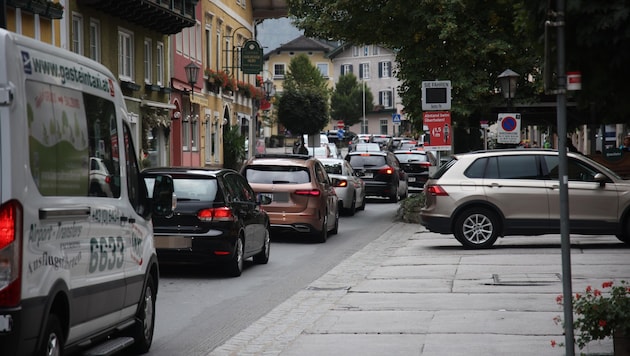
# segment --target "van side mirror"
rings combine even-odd
[[[152,203],[152,212],[159,216],[166,216],[172,214],[176,206],[177,202],[176,196],[174,193],[174,185],[172,177],[168,175],[158,175],[153,178]]]

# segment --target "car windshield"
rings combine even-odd
[[[375,167],[382,166],[386,165],[386,160],[385,156],[379,155],[350,155],[350,163],[352,167]]]
[[[285,166],[263,165],[254,165],[246,167],[245,176],[250,183],[271,184],[301,184],[310,182],[310,176],[307,167],[297,166]]]
[[[403,154],[396,154],[396,156],[399,160],[401,163],[422,162],[427,162],[428,160],[427,156],[423,154],[411,154],[405,153]]]
[[[200,179],[190,178],[180,178],[174,177],[173,181],[174,187],[174,192],[178,201],[214,201],[217,194],[217,181],[213,178],[205,178]]]

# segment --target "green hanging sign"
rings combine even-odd
[[[263,66],[263,51],[259,43],[255,40],[248,40],[243,46],[241,50],[241,69],[243,73],[248,74],[258,74],[262,72]]]

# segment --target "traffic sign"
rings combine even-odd
[[[392,115],[392,122],[395,123],[399,123],[397,124],[401,123],[401,115],[397,113],[393,114]]]
[[[337,120],[337,128],[339,129],[343,129],[345,126],[345,124],[343,120],[339,120],[338,122]]]
[[[434,111],[451,110],[451,81],[422,81],[422,110],[427,111]]]
[[[497,142],[500,143],[512,144],[516,144],[520,143],[521,139],[520,135],[521,121],[521,115],[517,113],[502,113],[498,114],[497,137]]]

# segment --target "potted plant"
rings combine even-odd
[[[582,349],[591,341],[612,337],[615,355],[630,355],[630,284],[622,279],[619,284],[609,281],[603,283],[601,290],[588,286],[584,293],[576,293],[572,298],[573,311],[575,316],[573,326],[578,347]],[[562,294],[555,299],[561,306],[563,302]],[[557,323],[563,322],[559,316],[553,319]]]

